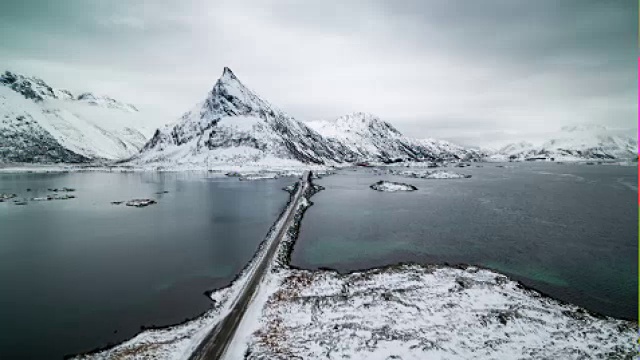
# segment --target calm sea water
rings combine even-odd
[[[347,271],[403,262],[476,264],[498,270],[555,297],[607,315],[637,319],[638,259],[637,167],[575,165],[548,163],[522,163],[499,167],[495,164],[484,164],[480,167],[454,168],[450,170],[473,175],[470,179],[444,180],[412,179],[386,175],[375,175],[370,170],[347,171],[316,181],[327,189],[313,196],[314,205],[306,213],[292,256],[292,265],[311,269],[326,267]],[[413,192],[383,193],[369,189],[369,185],[379,180],[401,181],[415,185],[420,190]]]
[[[281,188],[295,181],[291,179],[245,182],[234,179],[210,177],[206,174],[157,174],[68,173],[64,174],[0,174],[0,191],[31,197],[49,194],[48,188],[73,187],[77,199],[30,203],[24,207],[0,202],[0,359],[54,359],[129,338],[140,330],[140,326],[172,324],[204,312],[211,304],[202,292],[227,285],[249,260],[286,203],[289,195]],[[142,197],[156,198],[159,204],[143,208],[110,205],[111,201],[127,200]]]

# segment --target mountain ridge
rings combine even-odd
[[[307,124],[326,137],[340,141],[357,154],[359,160],[364,161],[392,162],[399,161],[443,161],[478,160],[482,157],[480,152],[462,147],[443,140],[427,139],[418,139],[405,136],[391,124],[370,113],[360,112],[355,112],[330,120],[310,122]]]
[[[539,145],[528,142],[522,142],[509,144],[501,148],[488,158],[492,160],[509,161],[542,160],[571,161],[599,161],[630,160],[637,159],[638,144],[636,137],[620,135],[600,124],[582,124],[562,127],[560,131]]]
[[[0,77],[0,162],[67,162],[72,163],[122,159],[137,153],[147,139],[147,131],[139,122],[141,115],[136,107],[105,96],[97,96],[92,93],[83,93],[78,96],[67,90],[55,88],[39,78],[5,71]]]

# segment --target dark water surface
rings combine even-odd
[[[327,267],[345,271],[374,267],[400,262],[476,264],[498,270],[555,297],[607,315],[637,319],[638,259],[637,167],[576,165],[549,163],[521,163],[499,167],[495,164],[484,164],[480,167],[454,168],[449,170],[472,175],[471,179],[439,180],[413,179],[387,175],[376,175],[369,170],[347,171],[316,181],[327,189],[313,196],[314,205],[307,211],[292,256],[292,265],[312,269]],[[379,180],[401,181],[417,186],[419,190],[414,192],[385,193],[371,190],[368,186]]]
[[[42,196],[50,193],[46,188],[76,187],[76,199],[27,203],[26,207],[0,202],[0,359],[58,359],[67,354],[85,351],[129,338],[140,330],[141,325],[168,325],[202,313],[211,305],[203,291],[227,285],[249,260],[288,200],[288,194],[281,188],[294,182],[293,178],[253,182],[211,177],[206,174],[144,173],[68,173],[64,174],[0,174],[0,192],[16,193],[22,197]],[[159,204],[143,208],[110,205],[110,201],[125,200],[142,197],[156,198]]]

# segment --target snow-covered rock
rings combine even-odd
[[[12,193],[0,193],[0,202],[8,201],[9,200],[17,197],[17,195]]]
[[[467,159],[465,160],[478,159],[482,156],[478,151],[467,149],[442,140],[428,139],[416,139],[405,136],[389,123],[372,114],[357,112],[329,121],[315,121],[306,123],[324,136],[342,143],[358,156],[358,161],[365,162],[394,162],[410,160],[415,161],[454,160]]]
[[[46,99],[66,99],[64,100],[74,99],[74,97],[70,91],[63,89],[57,89],[50,86],[41,79],[34,77],[28,77],[20,74],[16,74],[6,70],[5,73],[0,76],[0,85],[7,87],[27,98],[36,101],[42,101]]]
[[[64,187],[63,187],[59,189],[57,188],[49,188],[48,191],[57,192],[74,192],[75,190],[74,188]]]
[[[468,175],[456,173],[445,171],[436,171],[431,173],[423,175],[423,178],[428,179],[454,179],[471,178],[471,175]]]
[[[42,197],[35,197],[30,199],[33,201],[41,201],[60,200],[65,200],[74,199],[76,195],[62,194],[52,194]]]
[[[566,126],[557,134],[550,139],[539,145],[525,142],[510,144],[500,149],[494,154],[489,157],[490,160],[503,161],[543,160],[566,161],[609,160],[629,160],[637,157],[637,139],[633,136],[626,136],[618,134],[600,125],[582,125],[578,126]]]
[[[371,189],[384,192],[408,191],[413,191],[418,189],[414,186],[409,184],[395,182],[385,181],[379,181],[369,186]]]
[[[145,207],[157,203],[155,200],[151,199],[132,199],[134,200],[130,200],[125,203],[126,206],[139,207]]]
[[[151,134],[143,122],[144,115],[139,113],[133,106],[121,103],[108,97],[100,97],[87,93],[76,97],[69,91],[52,87],[40,79],[6,72],[0,76],[0,162],[30,162],[37,163],[68,162],[73,163],[104,159],[113,160],[126,158],[138,152]]]
[[[524,359],[598,359],[602,358],[631,359],[636,355],[637,323],[595,316],[576,306],[565,304],[541,295],[496,272],[470,267],[462,269],[440,266],[405,265],[343,275],[328,271],[288,270],[278,290],[269,299],[263,309],[259,329],[252,333],[246,352],[246,359]]]

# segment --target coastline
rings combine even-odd
[[[260,297],[262,304],[255,304],[254,309],[247,314],[261,314],[258,319],[253,319],[243,326],[244,335],[232,351],[239,355],[239,347],[249,346],[250,352],[259,358],[260,353],[268,357],[268,350],[263,347],[257,349],[250,347],[256,344],[257,339],[254,335],[265,327],[265,311],[281,311],[273,303],[274,296],[278,297],[284,283],[288,278],[301,276],[326,277],[334,281],[362,275],[379,274],[402,274],[405,270],[410,272],[418,269],[424,272],[441,271],[447,273],[459,272],[473,274],[479,272],[487,276],[503,279],[498,283],[489,286],[509,284],[512,294],[523,296],[533,303],[540,302],[547,304],[564,317],[563,324],[570,324],[581,321],[594,322],[608,328],[614,324],[622,326],[621,334],[629,335],[628,331],[637,333],[638,324],[636,320],[632,320],[609,317],[557,299],[534,288],[501,273],[487,268],[468,264],[442,265],[406,263],[375,267],[342,273],[332,269],[310,270],[298,268],[288,264],[301,226],[304,210],[314,203],[310,202],[296,213],[296,218],[289,230],[288,240],[283,242],[278,250],[277,262]],[[114,347],[98,349],[75,357],[81,359],[98,359],[107,358],[106,354],[114,352],[124,354],[136,348],[148,355],[157,356],[168,356],[172,358],[188,358],[186,353],[172,350],[171,342],[183,335],[185,328],[212,327],[224,316],[222,311],[211,310],[199,317],[179,324],[143,331],[134,337]],[[205,294],[214,300],[214,304],[225,307],[219,303],[229,298],[229,293],[236,291],[246,278],[247,269],[251,269],[256,259],[262,251],[265,243],[282,217],[282,212],[259,247],[251,261],[228,287],[207,291]],[[192,331],[189,340],[193,344],[202,338],[202,331]],[[149,342],[149,336],[161,330],[155,342]],[[452,278],[451,286],[463,286]],[[150,352],[143,351],[150,347],[155,348]],[[316,184],[314,193],[321,190]],[[294,193],[296,189],[288,189],[289,193]],[[628,344],[632,346],[626,350],[634,349],[633,344]],[[503,290],[496,288],[498,293]],[[312,323],[304,325],[311,327]],[[288,202],[283,213],[289,205]]]

